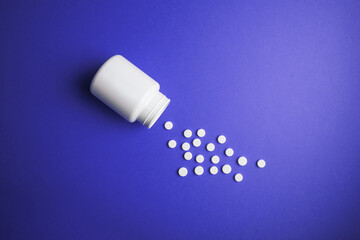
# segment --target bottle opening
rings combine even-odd
[[[157,92],[156,94],[146,107],[143,112],[139,117],[137,120],[147,127],[149,129],[151,128],[165,110],[169,104],[170,103],[170,99],[168,99],[165,95],[160,92]]]

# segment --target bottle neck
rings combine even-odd
[[[165,95],[158,91],[153,95],[153,96],[148,102],[148,103],[138,117],[137,120],[148,128],[150,129],[157,120],[161,115],[169,104],[170,103],[170,99],[168,99]]]

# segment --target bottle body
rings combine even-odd
[[[166,96],[159,92],[160,86],[157,82],[143,72],[123,57],[119,55],[115,55],[105,62],[100,68],[93,78],[90,89],[92,94],[98,98],[124,118],[130,122],[133,122],[137,120],[149,128],[154,124],[168,105],[170,101]]]

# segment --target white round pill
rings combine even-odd
[[[182,177],[184,177],[188,174],[188,170],[184,167],[182,167],[178,169],[178,175]]]
[[[194,171],[196,175],[202,175],[204,172],[204,170],[202,166],[198,166],[194,168]]]
[[[235,151],[231,148],[227,148],[225,151],[225,155],[229,157],[233,156],[234,152]]]
[[[259,168],[263,168],[267,165],[266,164],[265,160],[261,159],[257,161],[257,165]]]
[[[188,129],[186,129],[183,133],[184,137],[189,138],[192,136],[192,131]]]
[[[215,155],[211,157],[211,162],[215,164],[219,163],[220,159],[219,156]]]
[[[213,143],[209,143],[206,145],[206,149],[211,152],[215,150],[215,145]]]
[[[203,129],[198,129],[197,132],[198,137],[204,137],[206,133],[207,132]]]
[[[195,159],[196,161],[196,162],[200,163],[204,162],[204,156],[200,154],[198,155],[197,155]]]
[[[173,123],[171,121],[167,121],[167,123],[166,121],[164,125],[165,129],[170,130],[173,128]]]
[[[240,157],[239,157],[237,161],[240,166],[245,166],[247,164],[247,160],[246,157],[242,156]]]
[[[228,164],[226,164],[222,166],[222,172],[226,174],[229,174],[230,173],[232,169],[230,165]]]
[[[234,175],[234,180],[237,182],[241,182],[243,179],[243,175],[239,173],[238,173]]]
[[[209,172],[213,175],[217,174],[218,172],[218,168],[216,166],[212,166],[211,168],[210,166]]]
[[[195,138],[192,142],[193,146],[198,147],[201,145],[201,140],[199,138]]]
[[[223,144],[226,142],[226,137],[223,135],[219,135],[217,138],[218,143]]]
[[[177,144],[175,140],[171,140],[169,141],[168,142],[168,147],[171,148],[175,148]]]
[[[185,160],[191,160],[192,158],[192,153],[190,152],[185,152],[183,156]]]
[[[190,148],[190,144],[186,142],[184,142],[181,146],[181,147],[184,151],[188,151]]]

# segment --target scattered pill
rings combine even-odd
[[[190,152],[185,152],[183,156],[185,160],[191,160],[192,158],[192,153]]]
[[[215,155],[211,157],[211,162],[215,164],[219,163],[220,159],[219,156]]]
[[[212,175],[216,175],[218,172],[218,168],[215,166],[211,166],[213,167],[210,167],[209,171]]]
[[[203,129],[198,129],[197,132],[198,137],[204,137],[206,133],[207,132]]]
[[[200,154],[198,155],[197,155],[195,159],[197,163],[201,163],[204,162],[204,156]]]
[[[188,174],[188,170],[184,167],[182,167],[178,169],[178,175],[182,177],[184,177]]]
[[[192,131],[188,129],[186,129],[183,133],[184,137],[189,138],[192,136]]]
[[[261,159],[257,161],[257,165],[259,168],[263,168],[267,165],[266,164],[265,160]]]
[[[231,148],[227,148],[225,151],[225,155],[229,157],[233,156],[234,152],[235,151]]]
[[[234,180],[237,182],[241,182],[243,179],[243,175],[239,173],[238,173],[234,175]]]
[[[202,166],[198,166],[194,168],[194,171],[196,175],[202,175],[204,172],[204,170]]]
[[[228,164],[226,164],[222,166],[222,172],[225,174],[229,174],[230,173],[232,169],[230,165]]]
[[[171,121],[167,121],[167,123],[166,121],[164,125],[165,129],[170,130],[173,128],[173,123]]]
[[[217,138],[218,143],[223,144],[226,142],[226,137],[223,135],[219,135]]]
[[[216,146],[212,143],[208,143],[206,146],[206,149],[211,152],[214,151],[215,147]]]
[[[190,144],[186,142],[184,142],[181,146],[181,147],[184,151],[188,151],[190,148]]]
[[[239,157],[237,161],[240,166],[245,166],[247,163],[247,158],[243,156]]]
[[[201,140],[199,138],[195,138],[192,142],[193,146],[198,147],[201,145]]]
[[[169,141],[168,142],[168,147],[171,148],[175,148],[177,144],[175,140],[171,140]]]

